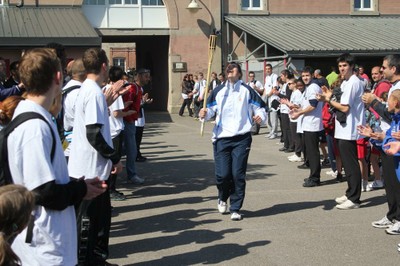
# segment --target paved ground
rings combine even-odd
[[[137,163],[138,173],[147,180],[145,185],[137,186],[121,183],[120,188],[129,198],[125,201],[112,203],[114,207],[110,244],[111,262],[123,265],[199,265],[204,264],[227,265],[400,265],[400,255],[395,249],[400,237],[387,235],[384,230],[372,228],[371,221],[382,217],[387,211],[384,190],[362,193],[362,207],[356,210],[342,211],[335,209],[334,198],[344,194],[346,183],[336,184],[331,178],[322,173],[322,185],[315,188],[302,188],[302,180],[307,176],[308,170],[299,170],[296,163],[291,163],[285,158],[289,155],[278,151],[279,147],[276,140],[265,139],[266,128],[261,128],[261,134],[254,137],[249,160],[246,197],[243,209],[244,219],[239,222],[230,221],[230,215],[220,215],[216,209],[216,189],[214,185],[212,148],[210,138],[213,125],[208,122],[205,127],[205,135],[200,137],[200,123],[190,118],[158,113],[149,113],[141,152],[150,160],[144,163]]]

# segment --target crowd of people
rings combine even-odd
[[[21,123],[8,135],[4,135],[8,153],[8,170],[14,184],[0,187],[0,265],[113,265],[107,262],[111,215],[111,200],[125,200],[124,195],[117,188],[117,176],[122,170],[121,156],[125,151],[127,181],[141,185],[146,181],[138,175],[134,163],[146,161],[139,150],[145,124],[144,107],[153,101],[143,89],[150,81],[150,71],[142,67],[130,75],[115,65],[110,67],[105,51],[99,48],[91,48],[67,65],[65,51],[59,44],[50,44],[44,48],[37,48],[24,52],[11,73],[7,84],[2,73],[0,93],[1,104],[0,121],[5,129],[27,113],[35,113],[34,117]],[[315,187],[321,185],[321,169],[325,166],[331,167],[329,173],[339,182],[347,181],[348,187],[344,194],[335,199],[337,210],[359,209],[361,192],[385,188],[389,210],[384,217],[371,223],[373,227],[385,229],[388,234],[400,235],[400,175],[399,171],[400,141],[400,55],[387,55],[380,66],[372,67],[370,79],[361,66],[356,66],[354,56],[346,53],[337,58],[338,74],[335,69],[325,78],[320,70],[305,66],[300,73],[293,73],[286,69],[275,75],[271,64],[266,64],[264,84],[256,79],[253,71],[248,71],[248,82],[244,84],[242,69],[238,63],[229,63],[223,74],[212,73],[210,82],[206,82],[203,73],[185,75],[182,82],[182,104],[179,115],[187,108],[190,115],[201,121],[215,119],[212,141],[215,164],[215,176],[218,193],[217,209],[221,213],[230,212],[232,221],[242,220],[241,210],[245,196],[247,163],[253,134],[257,134],[262,124],[268,124],[268,142],[280,137],[281,152],[290,153],[288,161],[302,163],[298,168],[309,169],[309,173],[304,180],[303,187]],[[374,182],[368,183],[370,167],[374,174]],[[0,59],[0,72],[4,73],[4,61]],[[205,99],[206,89],[210,95]]]
[[[228,198],[230,198],[230,209],[232,221],[243,218],[239,212],[244,199],[246,166],[248,153],[243,153],[243,144],[249,152],[251,141],[250,133],[257,134],[259,129],[253,130],[254,123],[259,125],[263,120],[262,110],[267,110],[269,134],[265,136],[270,140],[276,139],[280,130],[280,152],[294,153],[287,158],[291,162],[302,162],[299,169],[309,169],[309,173],[304,180],[303,187],[315,187],[321,185],[321,168],[326,167],[332,168],[326,173],[339,182],[347,181],[347,188],[344,194],[336,198],[336,208],[340,210],[349,210],[359,208],[361,192],[385,188],[389,210],[383,218],[372,222],[372,227],[385,229],[387,234],[400,235],[400,175],[399,170],[400,126],[400,55],[389,55],[383,58],[382,65],[374,66],[371,70],[371,79],[364,71],[364,67],[356,65],[355,57],[345,52],[337,60],[338,74],[334,66],[325,78],[319,69],[314,70],[310,67],[305,67],[299,72],[293,73],[286,68],[276,75],[271,64],[266,64],[264,85],[255,79],[254,71],[248,71],[248,83],[244,84],[240,66],[233,63],[229,64],[226,72],[229,79],[215,88],[209,86],[210,95],[207,101],[207,107],[200,110],[200,118],[208,120],[215,117],[216,123],[213,134],[216,180],[218,191],[218,211],[224,214],[228,208]],[[252,99],[246,104],[238,103],[235,99],[235,93],[244,93],[238,99]],[[374,180],[369,183],[369,174],[373,174]],[[251,105],[259,102],[260,97],[265,105],[261,104]],[[233,80],[231,73],[236,74]]]
[[[135,162],[143,162],[147,159],[140,153],[140,145],[145,125],[144,106],[153,102],[143,88],[150,80],[150,70],[142,68],[130,73],[125,73],[121,67],[115,66],[110,67],[105,51],[99,48],[86,49],[81,58],[76,58],[67,64],[65,50],[61,44],[53,43],[44,48],[36,48],[23,53],[8,81],[15,80],[11,87],[2,79],[0,92],[1,102],[0,120],[4,140],[2,145],[6,147],[8,163],[2,165],[3,172],[11,176],[2,176],[5,186],[0,189],[1,241],[0,260],[2,265],[112,265],[107,260],[109,253],[108,249],[111,220],[111,200],[125,200],[123,193],[117,190],[117,176],[122,170],[121,157],[124,149],[126,156],[127,182],[142,184],[145,180],[138,176],[135,166]],[[12,192],[15,198],[10,197],[8,202],[2,200]],[[7,202],[13,205],[8,208],[2,206]],[[5,66],[4,60],[0,60],[0,66]],[[5,69],[1,67],[2,78]],[[13,206],[15,213],[10,215]],[[32,116],[26,119],[26,113]]]

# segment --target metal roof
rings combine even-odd
[[[386,55],[390,53],[400,53],[400,27],[397,26],[399,21],[400,16],[335,16],[225,16],[226,21],[253,36],[291,56],[305,57],[314,56],[335,56],[345,52],[361,55]]]
[[[67,46],[100,46],[101,39],[83,14],[80,8],[68,7],[24,7],[20,8],[14,7],[5,7],[0,7],[0,46],[42,46],[50,42],[57,42]]]

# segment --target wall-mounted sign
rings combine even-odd
[[[174,62],[173,65],[173,67],[172,71],[175,72],[187,72],[187,63],[185,62]]]

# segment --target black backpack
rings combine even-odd
[[[11,175],[9,166],[8,153],[7,140],[9,135],[13,132],[16,127],[28,120],[35,119],[40,119],[46,122],[50,128],[53,140],[51,152],[51,161],[53,161],[55,153],[56,141],[56,137],[49,123],[43,116],[38,113],[34,112],[26,112],[21,114],[16,117],[5,127],[0,131],[0,186],[14,183]]]
[[[61,101],[62,106],[61,110],[56,119],[56,121],[58,132],[62,143],[64,141],[65,137],[64,131],[65,133],[64,126],[64,114],[65,116],[64,105],[65,99],[67,95],[68,94],[72,91],[81,87],[81,85],[76,85],[72,86],[63,90],[62,93],[62,103]]]

